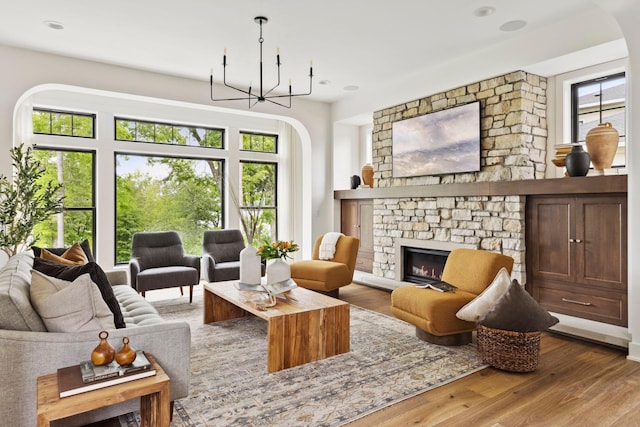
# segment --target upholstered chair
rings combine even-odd
[[[461,345],[471,342],[472,336],[472,331],[476,329],[476,323],[457,319],[456,314],[461,308],[479,295],[493,281],[500,269],[505,267],[510,275],[514,261],[510,256],[481,250],[467,249],[455,249],[449,254],[443,270],[442,280],[459,288],[452,292],[441,292],[430,289],[420,289],[413,285],[403,286],[394,290],[391,295],[391,311],[394,316],[416,326],[416,334],[419,338],[432,343],[443,345]]]
[[[201,258],[197,256],[186,255],[179,235],[175,230],[165,232],[142,232],[133,234],[131,253],[131,259],[129,263],[131,282],[132,287],[144,296],[146,291],[179,286],[182,294],[182,286],[190,286],[190,302],[192,302],[193,292],[193,286],[199,284]]]
[[[205,280],[209,282],[215,282],[239,279],[240,253],[245,247],[244,239],[239,229],[224,229],[222,230],[213,230],[204,232],[203,243],[203,254],[202,259],[204,275]],[[265,264],[262,262],[262,276],[265,272]]]
[[[336,248],[333,258],[329,260],[320,260],[320,247],[322,240],[323,234],[316,239],[311,260],[302,260],[291,263],[291,278],[295,281],[298,286],[317,291],[336,297],[339,295],[339,288],[347,285],[351,283],[353,278],[359,245],[359,239],[351,236],[340,236],[336,243]]]

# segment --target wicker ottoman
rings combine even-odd
[[[477,332],[477,347],[480,355],[485,363],[502,370],[513,372],[531,372],[535,370],[538,364],[541,332],[527,332],[527,333],[488,328],[482,325],[478,325]]]

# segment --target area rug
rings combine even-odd
[[[396,403],[475,372],[485,367],[474,346],[446,347],[425,343],[416,338],[414,327],[396,319],[351,305],[351,352],[274,373],[266,373],[266,322],[253,316],[202,325],[202,297],[189,304],[183,298],[154,304],[166,319],[182,319],[190,322],[192,335],[190,396],[175,403],[172,427],[203,426],[340,426]],[[125,426],[136,426],[138,420],[123,417],[120,422]]]

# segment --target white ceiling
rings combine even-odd
[[[270,21],[264,26],[265,88],[275,83],[275,50],[280,47],[284,85],[291,77],[295,91],[307,91],[309,61],[313,59],[314,79],[312,99],[329,102],[340,100],[354,93],[343,88],[350,85],[369,91],[380,82],[397,80],[431,64],[447,62],[525,33],[534,31],[595,8],[590,0],[394,0],[227,0],[223,1],[203,0],[113,0],[109,1],[47,0],[3,0],[0,9],[0,44],[14,46],[208,81],[212,67],[216,82],[222,79],[222,55],[225,47],[228,51],[227,81],[239,86],[247,86],[251,80],[256,88],[258,80],[258,26],[254,21],[254,16],[265,15]],[[518,31],[505,32],[498,29],[502,24],[514,20],[524,20],[528,24]],[[486,17],[478,17],[472,12],[482,6],[493,6],[496,12]],[[64,30],[52,30],[43,21],[57,21],[64,25]],[[318,84],[323,79],[331,82],[325,85]]]

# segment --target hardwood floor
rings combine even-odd
[[[640,426],[640,363],[627,361],[625,351],[552,333],[543,333],[540,360],[535,372],[524,374],[508,373],[491,367],[394,405],[349,424],[348,427],[447,426],[500,427],[523,426]],[[390,315],[390,292],[353,284],[340,289],[340,298],[351,303],[371,310]]]
[[[542,337],[540,362],[535,372],[524,374],[509,373],[492,368],[488,368],[443,386],[396,404],[349,424],[349,427],[451,426],[480,427],[551,426],[591,426],[595,427],[618,426],[640,426],[640,363],[627,361],[625,351],[546,332]],[[353,284],[340,289],[340,299],[370,310],[390,315],[390,291]],[[93,424],[90,427],[116,427],[115,419]]]

